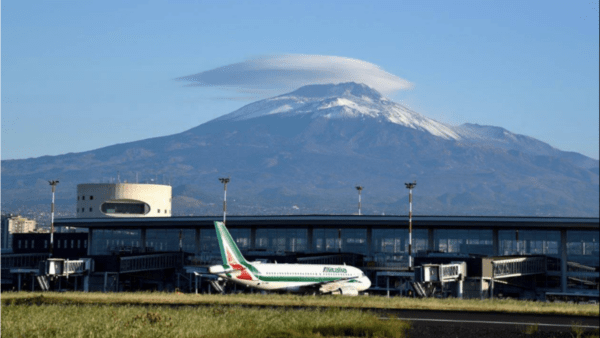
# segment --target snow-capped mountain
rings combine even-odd
[[[372,118],[427,132],[433,135],[448,139],[459,139],[460,137],[452,128],[444,124],[423,116],[409,109],[382,96],[378,92],[364,84],[350,83],[344,83],[336,85],[311,85],[303,87],[293,92],[247,105],[236,111],[218,118],[217,121],[241,121],[263,116],[276,115],[280,117],[291,117],[301,115],[306,115],[312,118],[343,119],[354,118]]]
[[[231,113],[178,134],[111,146],[87,152],[22,160],[2,161],[2,211],[14,211],[23,206],[48,209],[47,179],[59,179],[58,206],[74,212],[76,184],[109,181],[120,173],[120,180],[170,182],[174,188],[174,214],[219,214],[223,187],[216,179],[224,175],[232,177],[228,189],[228,212],[234,214],[355,213],[356,199],[355,184],[363,185],[363,212],[367,214],[405,214],[407,210],[405,182],[418,180],[414,196],[415,214],[599,216],[599,161],[575,153],[561,151],[531,137],[512,133],[500,127],[469,124],[450,126],[423,116],[383,97],[376,91],[362,84],[344,83],[340,84],[307,86],[287,94],[249,104]]]

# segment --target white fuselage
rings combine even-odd
[[[351,266],[341,265],[285,264],[276,264],[256,263],[252,263],[253,271],[230,271],[224,271],[222,266],[215,266],[210,268],[211,272],[240,284],[263,290],[283,290],[295,292],[301,292],[309,288],[322,285],[332,290],[338,288],[352,288],[359,292],[366,290],[371,286],[371,282],[360,269]],[[248,278],[249,274],[253,278]]]

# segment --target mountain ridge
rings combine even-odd
[[[563,152],[529,136],[514,134],[500,127],[465,124],[455,127],[432,120],[386,99],[366,86],[353,83],[302,88],[291,93],[249,104],[231,113],[176,134],[109,146],[85,152],[20,160],[2,161],[2,208],[15,210],[24,205],[47,209],[47,179],[61,179],[60,193],[57,197],[66,208],[74,211],[76,184],[109,181],[119,172],[122,179],[133,183],[137,177],[173,183],[173,209],[175,214],[218,214],[223,187],[216,179],[224,175],[233,178],[228,189],[232,197],[229,213],[236,214],[353,213],[356,204],[354,186],[363,184],[363,212],[367,214],[404,214],[407,210],[404,183],[415,179],[420,183],[415,193],[415,206],[420,214],[544,216],[598,216],[598,161],[576,153]],[[406,121],[390,121],[387,116],[410,111]],[[271,113],[274,109],[290,103],[298,105],[292,110]],[[444,127],[456,134],[458,139],[442,133]],[[338,99],[353,101],[354,105]]]

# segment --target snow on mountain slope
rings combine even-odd
[[[312,118],[339,119],[362,119],[369,118],[384,122],[392,123],[428,133],[446,140],[453,140],[472,146],[490,148],[511,149],[535,155],[556,156],[560,150],[556,149],[545,143],[528,136],[512,133],[504,128],[466,123],[459,126],[451,126],[426,117],[384,97],[380,93],[366,85],[351,82],[347,83],[304,86],[293,92],[272,98],[259,101],[245,106],[240,109],[215,120],[223,122],[232,121],[242,121],[265,116],[276,115],[280,117],[290,117],[304,115],[308,115]],[[590,163],[584,159],[579,159],[583,167],[593,167],[595,163]]]
[[[236,111],[216,119],[216,121],[240,121],[269,115],[278,114],[283,117],[309,114],[313,118],[343,119],[350,118],[373,118],[408,127],[414,129],[426,131],[433,135],[446,139],[461,139],[460,135],[454,131],[452,127],[421,115],[397,103],[390,101],[373,89],[363,84],[351,83],[305,86],[293,92],[276,97],[259,101],[245,106]]]
[[[513,149],[537,155],[556,155],[560,150],[554,148],[548,144],[531,137],[524,135],[513,133],[503,128],[499,127],[467,123],[453,128],[463,141],[467,141],[474,145],[500,148],[501,149]]]

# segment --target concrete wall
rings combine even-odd
[[[172,186],[153,184],[117,183],[115,184],[79,184],[77,187],[77,218],[84,218],[128,217],[170,217],[172,214],[171,204],[172,194]],[[136,214],[113,212],[102,212],[102,206],[106,203],[120,203],[124,205],[131,204],[146,204],[144,213],[140,214]]]

